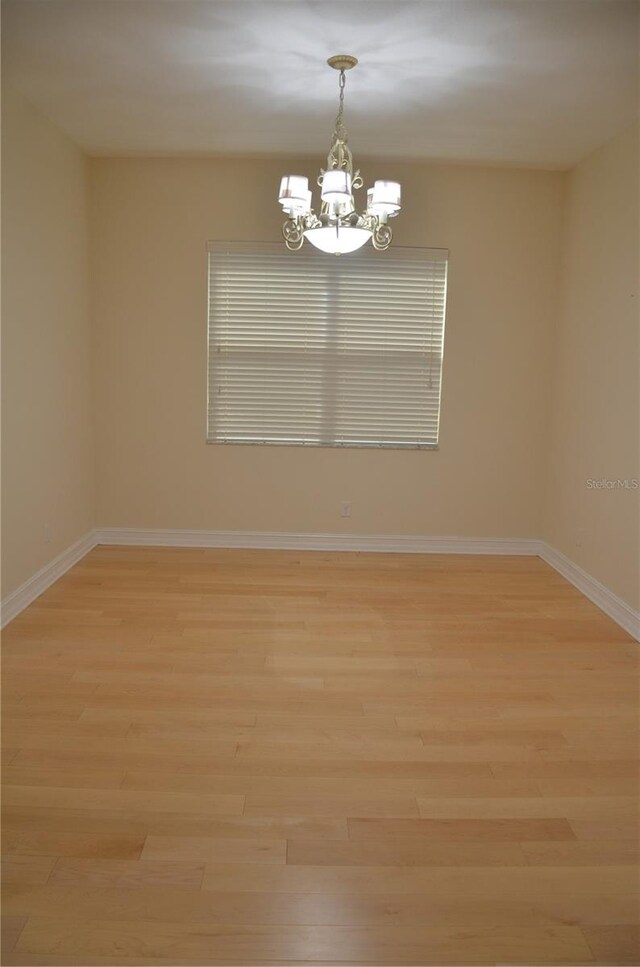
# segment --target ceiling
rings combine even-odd
[[[339,52],[355,53],[361,64],[347,78],[346,119],[354,155],[527,165],[566,169],[628,125],[637,117],[638,23],[640,4],[634,0],[307,0],[3,0],[3,75],[90,154],[325,154],[337,106],[337,75],[324,64],[327,56]]]

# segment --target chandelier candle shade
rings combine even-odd
[[[353,171],[353,160],[343,119],[344,107],[345,72],[356,66],[358,59],[349,55],[336,55],[327,60],[328,65],[339,71],[339,107],[327,162],[327,170],[322,170],[317,180],[321,190],[320,215],[312,210],[312,194],[306,177],[294,175],[282,177],[278,201],[287,217],[282,230],[287,248],[293,251],[301,249],[305,238],[323,252],[338,255],[356,251],[370,240],[376,250],[386,250],[392,239],[392,230],[388,223],[389,218],[396,216],[401,209],[401,188],[398,182],[379,180],[367,192],[367,206],[365,212],[359,215],[355,208],[353,191],[364,186],[359,170]]]

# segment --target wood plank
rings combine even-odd
[[[314,796],[300,796],[296,797],[284,795],[266,796],[249,795],[246,799],[244,814],[248,816],[305,816],[342,818],[351,816],[368,817],[415,817],[419,816],[417,802],[414,797],[398,798],[378,798],[362,799],[346,796],[339,796],[322,798]]]
[[[27,855],[6,855],[2,855],[2,884],[10,884],[33,885],[46,883],[50,876],[56,861],[55,856]]]
[[[491,799],[487,797],[480,799],[473,799],[469,797],[462,799],[434,799],[417,798],[421,818],[466,818],[470,819],[491,818],[533,818],[600,819],[604,818],[613,821],[637,816],[637,798],[628,797],[587,797],[527,798]]]
[[[104,835],[82,832],[62,832],[45,830],[14,831],[6,828],[3,835],[3,849],[10,853],[21,854],[85,857],[112,857],[116,859],[136,859],[140,857],[145,839],[145,835],[135,834],[126,834]]]
[[[27,921],[27,915],[9,915],[3,914],[1,918],[0,927],[0,931],[2,962],[6,965],[10,960],[10,956],[13,951],[23,929]]]
[[[547,928],[542,935],[538,930],[477,927],[461,935],[450,929],[434,927],[365,927],[266,925],[246,926],[240,931],[229,925],[201,923],[194,927],[176,922],[148,923],[143,921],[61,920],[56,918],[30,917],[16,947],[20,952],[68,954],[73,957],[87,953],[91,955],[170,956],[178,947],[186,957],[205,958],[208,962],[255,963],[256,959],[280,962],[294,961],[343,960],[370,964],[407,963],[468,963],[470,954],[476,963],[492,964],[497,960],[529,964],[544,957],[563,964],[588,962],[593,959],[580,928],[563,926]]]
[[[232,838],[184,836],[170,836],[148,835],[142,853],[142,859],[149,860],[190,861],[221,863],[251,863],[284,864],[287,860],[287,841],[262,837],[256,839],[237,837]]]
[[[435,842],[427,839],[395,836],[375,840],[367,839],[343,842],[338,841],[290,840],[287,851],[287,864],[309,866],[335,866],[353,867],[360,866],[449,867],[466,866],[479,867],[524,865],[527,861],[519,845],[512,842],[479,842],[465,841],[462,849],[459,842]]]
[[[565,865],[575,866],[580,865],[611,865],[628,863],[637,865],[639,859],[640,847],[636,836],[636,841],[619,839],[565,842],[523,842],[521,846],[529,864],[534,865],[560,866]]]
[[[637,923],[589,926],[583,928],[583,932],[597,963],[615,965],[631,964],[636,965],[640,962],[640,928]]]
[[[143,772],[138,770],[127,771],[121,784],[123,788],[176,792],[223,793],[254,795],[296,795],[303,789],[305,794],[322,798],[340,796],[355,798],[396,798],[400,795],[410,797],[457,797],[462,796],[499,798],[510,797],[535,797],[539,795],[539,784],[530,780],[500,780],[470,775],[417,778],[398,774],[386,763],[378,767],[377,774],[364,774],[356,778],[344,776],[296,776],[290,767],[296,763],[283,763],[288,774],[250,774],[237,768],[236,760],[222,775],[215,770],[210,774],[192,773]],[[278,762],[273,772],[284,771]],[[621,789],[623,794],[631,794],[632,789]]]
[[[619,839],[634,843],[638,843],[638,823],[635,816],[613,821],[603,819],[571,820],[570,824],[578,839],[585,840],[607,842],[613,839]]]
[[[504,726],[500,729],[487,729],[487,728],[459,730],[429,728],[420,730],[420,735],[425,745],[441,745],[448,746],[452,745],[471,746],[486,745],[493,747],[502,745],[522,747],[532,747],[536,749],[549,749],[566,745],[567,740],[564,734],[558,730],[551,730],[542,728],[538,730],[515,730]]]
[[[198,813],[163,812],[154,810],[134,811],[123,809],[99,810],[70,809],[57,807],[6,807],[3,811],[3,828],[7,835],[51,832],[64,834],[80,832],[114,836],[124,834],[171,836],[185,835],[212,838],[226,838],[235,837],[255,839],[261,837],[273,839],[310,838],[317,839],[346,840],[348,836],[346,819],[291,816],[253,816],[217,817],[208,812]]]
[[[234,892],[296,892],[325,893],[334,895],[396,893],[416,893],[428,896],[491,896],[497,901],[513,898],[537,900],[541,897],[561,895],[631,894],[637,892],[637,872],[633,865],[596,866],[575,868],[559,867],[425,867],[347,867],[229,864],[207,864],[202,888],[217,892],[227,890]]]
[[[75,883],[54,881],[44,886],[7,888],[3,900],[7,914],[67,917],[74,915],[82,919],[175,921],[192,923],[204,920],[215,923],[258,924],[381,925],[447,925],[462,930],[470,925],[481,926],[548,927],[563,922],[576,925],[628,924],[637,913],[638,895],[555,896],[539,898],[534,902],[512,898],[497,904],[488,897],[425,896],[421,894],[349,894],[347,902],[337,902],[333,894],[258,892],[201,891],[196,886],[146,883],[144,888],[131,888],[131,880],[123,887],[95,885],[90,881],[78,879]]]
[[[108,887],[124,890],[161,886],[171,886],[189,889],[197,889],[201,886],[206,866],[201,861],[195,862],[154,861],[144,860],[136,861],[100,859],[59,859],[51,872],[50,881],[57,884]]]
[[[567,777],[563,778],[539,779],[534,781],[539,795],[545,797],[590,797],[613,796],[617,797],[636,796],[640,787],[637,779],[632,777],[620,778],[578,777]]]
[[[409,744],[392,740],[381,742],[374,739],[363,742],[336,739],[332,741],[300,740],[292,733],[289,743],[271,741],[267,739],[239,739],[237,749],[237,757],[250,759],[281,758],[285,755],[297,759],[334,759],[338,757],[374,761],[443,762],[450,763],[461,762],[491,763],[514,760],[518,763],[541,754],[534,748],[505,745],[478,746],[472,749],[457,745],[443,745],[425,746],[420,738]]]
[[[134,707],[120,706],[115,701],[113,706],[94,707],[90,705],[86,706],[79,717],[81,721],[96,723],[116,721],[126,721],[129,726],[134,723],[143,723],[192,725],[201,729],[225,725],[250,728],[256,724],[256,712],[248,708],[237,707],[207,708],[173,708],[160,705],[148,708],[133,705]]]
[[[401,837],[426,838],[433,841],[466,842],[470,841],[491,842],[506,842],[562,840],[575,840],[575,834],[566,819],[523,819],[478,819],[380,819],[348,818],[349,840],[367,840],[385,837]]]
[[[192,753],[208,754],[217,758],[225,756],[232,757],[236,754],[237,744],[235,740],[206,741],[204,737],[198,742],[188,738],[159,739],[130,736],[113,737],[73,734],[68,736],[52,735],[43,731],[34,732],[22,731],[17,745],[22,750],[37,750],[43,753],[58,753],[66,751],[73,753],[84,752],[88,758],[99,756],[102,762],[116,762],[118,755],[129,757],[134,755],[143,756],[163,756],[168,755],[188,757]],[[14,762],[18,762],[21,757],[17,756]]]
[[[70,789],[66,787],[8,786],[4,791],[3,799],[7,806],[32,806],[80,808],[88,810],[95,809],[161,809],[165,811],[207,813],[215,815],[239,815],[243,813],[244,796],[227,794],[154,793],[125,789]]]
[[[116,789],[121,787],[126,774],[124,770],[108,769],[56,769],[45,766],[37,767],[6,765],[3,770],[3,783],[9,786],[46,786],[99,789]]]
[[[611,747],[607,760],[595,760],[588,757],[576,758],[572,761],[549,761],[541,762],[534,760],[526,762],[495,762],[491,767],[493,775],[498,778],[513,778],[543,780],[559,778],[564,779],[574,777],[594,779],[621,778],[633,778],[640,779],[640,764],[636,758],[614,758],[615,747]]]
[[[202,967],[202,959],[182,958],[162,958],[120,957],[116,956],[98,957],[83,955],[78,958],[73,958],[68,955],[37,953],[38,954],[24,953],[14,950],[11,955],[10,967],[52,967],[70,967],[70,964],[76,964],[80,967]],[[255,967],[263,967],[258,963]],[[262,962],[266,967],[267,962]]]

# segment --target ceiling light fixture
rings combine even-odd
[[[327,60],[328,65],[339,71],[339,107],[327,162],[327,170],[321,169],[317,184],[321,187],[321,201],[320,216],[316,215],[311,207],[312,197],[307,178],[295,175],[282,177],[278,200],[287,216],[282,231],[287,246],[292,252],[301,248],[305,238],[321,251],[337,255],[355,251],[371,240],[375,250],[386,250],[392,239],[392,231],[387,220],[398,214],[401,207],[401,188],[398,182],[379,180],[367,192],[367,206],[364,214],[358,214],[355,209],[353,191],[364,186],[359,170],[353,171],[353,160],[343,119],[344,105],[345,73],[357,65],[357,59],[350,55],[336,55]]]

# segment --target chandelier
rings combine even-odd
[[[278,200],[287,217],[282,230],[287,248],[293,251],[300,249],[306,239],[323,252],[337,255],[356,251],[370,240],[376,250],[386,250],[392,239],[392,230],[387,220],[398,214],[401,207],[401,188],[398,182],[379,180],[367,192],[367,206],[365,212],[359,215],[355,208],[353,192],[364,185],[359,170],[353,171],[353,160],[344,123],[344,104],[345,72],[358,64],[357,58],[349,55],[336,55],[328,59],[329,66],[339,71],[339,107],[327,162],[327,170],[322,169],[317,181],[321,189],[320,215],[315,214],[311,206],[312,194],[306,177],[293,175],[282,177]]]

